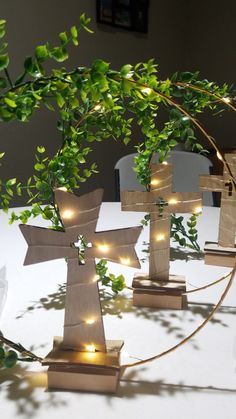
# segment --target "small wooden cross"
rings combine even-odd
[[[227,247],[235,247],[236,221],[236,193],[233,189],[232,181],[228,172],[224,166],[223,176],[213,175],[209,176],[205,175],[200,176],[199,184],[201,191],[210,191],[221,192],[221,201],[220,216],[219,229],[218,242],[220,246]],[[225,159],[229,166],[234,177],[236,178],[236,153],[234,154],[226,154]]]
[[[72,349],[76,351],[85,351],[92,352],[99,351],[106,352],[107,348],[104,333],[95,265],[95,258],[104,258],[111,261],[139,268],[140,266],[134,247],[141,232],[141,227],[128,228],[115,230],[95,232],[104,190],[100,189],[79,197],[58,189],[55,192],[55,199],[65,231],[56,231],[49,229],[26,225],[21,225],[20,228],[28,244],[28,249],[24,263],[26,265],[61,258],[67,258],[68,264],[64,333],[62,345],[64,349]],[[78,248],[78,238],[83,237],[90,246],[83,248],[84,259],[82,264]]]
[[[200,176],[199,181],[199,186],[202,191],[213,191],[221,193],[221,199],[220,216],[218,238],[218,243],[207,242],[205,246],[205,262],[208,264],[213,264],[221,266],[233,266],[236,253],[235,243],[236,227],[236,195],[231,176],[224,165],[223,175],[213,175],[209,176],[205,175]],[[226,154],[225,159],[235,180],[236,176],[236,153]]]
[[[170,283],[169,269],[170,251],[170,217],[171,213],[196,213],[201,211],[202,202],[200,193],[191,192],[187,193],[183,192],[172,192],[172,165],[165,163],[159,164],[153,164],[151,167],[151,173],[150,190],[145,192],[133,191],[125,191],[121,193],[122,210],[127,211],[131,211],[146,212],[150,214],[150,245],[149,272],[148,279],[152,280],[152,284],[163,282]],[[172,284],[174,289],[176,287]]]

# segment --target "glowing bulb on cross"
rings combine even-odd
[[[156,241],[161,241],[165,239],[165,235],[163,234],[158,234],[156,237]]]
[[[74,213],[75,212],[69,209],[66,210],[65,209],[62,213],[62,218],[67,219],[71,219],[73,217]]]
[[[194,214],[198,214],[202,213],[202,207],[198,206],[200,207],[196,207],[194,211]]]
[[[92,318],[88,319],[85,321],[86,324],[91,325],[95,323],[95,320]]]
[[[95,352],[95,346],[92,344],[88,345],[86,345],[86,351],[89,352]]]
[[[229,97],[223,97],[222,100],[226,103],[230,103],[231,101]]]
[[[131,263],[130,258],[122,258],[121,256],[120,260],[121,264],[128,265]]]
[[[109,250],[109,246],[106,244],[101,244],[97,246],[100,251],[104,253],[107,253]]]
[[[161,182],[157,179],[152,179],[150,183],[151,183],[152,186],[156,186]]]
[[[168,203],[168,204],[173,205],[173,204],[177,204],[178,201],[175,199],[173,198],[169,200]]]

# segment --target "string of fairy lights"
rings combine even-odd
[[[218,279],[204,286],[186,292],[186,294],[201,291],[217,284],[225,279],[230,278],[218,301],[210,312],[206,319],[191,333],[174,346],[154,356],[132,363],[120,365],[120,368],[123,369],[140,365],[159,359],[177,349],[186,343],[201,330],[210,321],[214,314],[222,304],[232,285],[236,270],[236,257],[233,269]],[[167,102],[178,108],[185,116],[189,117],[192,121],[206,137],[215,150],[217,158],[223,162],[225,169],[228,173],[230,179],[235,192],[236,190],[236,181],[228,165],[213,138],[208,135],[198,122],[179,105],[167,97]],[[91,316],[76,324],[69,325],[71,327],[76,327],[80,325],[85,325],[91,328],[95,323],[97,319]],[[110,247],[109,243],[100,243],[95,246],[105,255],[109,253]],[[148,95],[154,93],[165,96],[145,85],[140,87],[142,92],[143,93]],[[68,208],[63,211],[63,218],[68,220],[74,216],[73,209]],[[231,103],[231,99],[227,97],[223,98],[218,98],[218,100],[236,110],[234,106]],[[23,349],[22,353],[28,354],[41,363],[42,359],[30,351],[27,351],[24,347],[20,345]],[[86,346],[86,351],[91,352],[96,352],[95,344],[91,343]],[[5,338],[0,336],[0,340],[8,344],[9,346],[16,347],[16,344]],[[120,258],[121,263],[125,265],[130,265],[130,258]],[[156,241],[164,240],[166,235],[159,233],[156,237]],[[94,108],[95,111],[102,112],[104,111],[102,105],[98,104]],[[151,182],[152,186],[159,186],[159,179],[155,178]],[[168,202],[169,205],[174,205],[178,203],[178,200],[171,198]],[[197,206],[193,214],[200,214],[202,211],[202,207]],[[87,284],[92,284],[99,281],[99,277],[97,275]],[[83,284],[76,284],[68,285],[67,286],[79,286]],[[197,90],[194,86],[186,85],[190,88]],[[67,191],[66,187],[60,187],[61,190]],[[164,166],[169,163],[163,162]],[[126,288],[132,289],[130,286]],[[132,358],[136,357],[130,356]]]

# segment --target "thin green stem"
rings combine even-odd
[[[0,342],[1,342],[16,350],[16,351],[20,353],[24,356],[31,358],[33,361],[37,361],[41,362],[43,360],[32,352],[24,348],[20,343],[16,343],[6,338],[2,335],[0,335]]]
[[[5,68],[4,71],[7,78],[9,85],[10,83],[11,89],[14,88],[13,83],[9,74],[8,70]]]

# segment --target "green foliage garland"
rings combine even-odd
[[[13,81],[8,69],[10,60],[7,51],[7,43],[2,41],[0,48],[0,121],[7,123],[13,121],[27,122],[39,107],[44,106],[51,111],[59,110],[57,128],[61,134],[61,146],[53,157],[49,158],[43,145],[38,146],[35,156],[34,171],[25,185],[13,177],[5,182],[0,181],[0,207],[7,213],[14,194],[20,195],[26,191],[31,209],[24,210],[18,215],[11,213],[10,223],[19,220],[26,224],[30,218],[40,216],[50,221],[54,230],[63,228],[53,194],[55,187],[66,187],[68,191],[74,191],[99,169],[94,161],[88,168],[86,160],[94,141],[104,141],[112,138],[128,144],[131,139],[133,124],[139,124],[142,141],[138,144],[135,170],[140,183],[148,189],[150,180],[150,165],[155,154],[158,153],[159,161],[163,162],[173,148],[180,142],[188,149],[200,153],[207,153],[197,139],[196,132],[197,128],[205,135],[210,143],[214,145],[214,141],[199,124],[196,117],[207,109],[215,114],[221,112],[226,107],[235,110],[233,97],[227,85],[219,86],[215,83],[199,77],[199,73],[176,73],[171,77],[163,81],[158,78],[158,68],[153,60],[133,66],[126,64],[118,71],[111,70],[110,64],[100,59],[95,60],[91,67],[78,67],[70,71],[63,67],[51,71],[47,74],[44,67],[45,61],[52,60],[61,64],[69,58],[68,45],[78,46],[78,34],[82,30],[92,33],[89,26],[90,19],[81,14],[79,27],[73,26],[69,31],[59,33],[59,44],[53,47],[46,43],[35,48],[33,56],[28,57],[24,60],[22,73]],[[171,225],[171,237],[181,245],[200,250],[197,243],[196,216],[192,215],[187,223],[187,231],[182,222],[184,217],[176,217],[173,213]],[[0,347],[0,366],[12,367],[19,358],[15,350],[9,350],[9,346],[23,354],[24,360],[35,360],[34,354],[24,352],[24,347],[8,341],[9,345]],[[107,273],[107,261],[101,260],[97,265],[97,271],[103,285],[110,286],[115,294],[125,288],[123,275],[116,277]],[[162,128],[158,127],[158,112],[161,107],[166,108],[167,120]],[[0,19],[0,40],[5,36],[5,21]],[[148,216],[144,216],[143,224],[148,223]],[[7,342],[6,338],[0,337],[0,341]],[[0,159],[5,155],[1,152]]]

